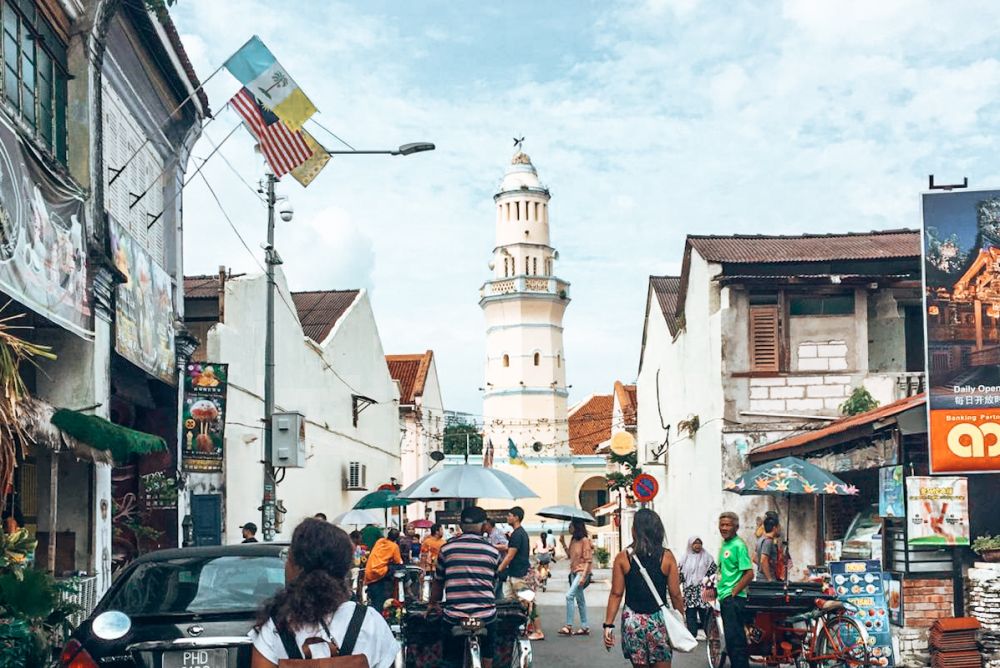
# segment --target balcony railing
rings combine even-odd
[[[487,297],[518,293],[552,294],[565,298],[569,298],[569,284],[559,279],[553,277],[519,276],[517,277],[489,281],[485,283],[481,291],[481,297]]]
[[[985,347],[981,349],[971,351],[969,355],[970,366],[992,366],[1000,364],[1000,345],[996,346]]]
[[[926,387],[926,376],[924,372],[908,372],[898,374],[896,381],[896,395],[897,399],[902,399],[914,396],[925,391]]]

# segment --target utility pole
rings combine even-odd
[[[262,531],[264,542],[274,541],[275,529],[276,478],[273,463],[273,442],[272,421],[274,409],[274,345],[275,293],[274,266],[280,262],[274,248],[275,214],[275,189],[276,177],[269,171],[266,176],[266,195],[268,210],[266,261],[267,293],[266,302],[266,326],[264,364],[264,460],[263,493],[261,509],[262,513]]]

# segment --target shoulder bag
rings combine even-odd
[[[647,571],[637,556],[630,550],[631,560],[637,567],[662,614],[670,645],[675,650],[684,653],[689,653],[697,647],[697,641],[687,628],[679,612],[663,601]]]
[[[356,604],[355,609],[340,647],[332,638],[328,628],[322,624],[330,640],[314,637],[308,638],[300,651],[293,633],[286,629],[279,630],[279,635],[289,659],[279,659],[278,668],[370,668],[367,658],[364,654],[354,655],[354,648],[367,612],[367,606]],[[311,646],[315,644],[328,644],[332,656],[323,658],[312,658]]]

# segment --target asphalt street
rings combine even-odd
[[[537,593],[545,640],[532,643],[534,666],[538,668],[622,668],[632,665],[624,659],[619,643],[609,652],[603,647],[601,632],[610,586],[610,572],[606,570],[595,570],[593,583],[586,591],[588,606],[588,618],[591,628],[591,636],[575,637],[558,636],[557,632],[565,622],[565,593],[567,589],[567,563],[561,560],[555,566],[546,592]],[[703,642],[692,654],[676,654],[671,668],[706,668],[707,662]],[[621,639],[616,632],[616,642]]]

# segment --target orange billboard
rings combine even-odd
[[[930,472],[937,474],[1000,472],[1000,190],[933,193],[923,195],[924,313],[926,328],[929,426]]]

